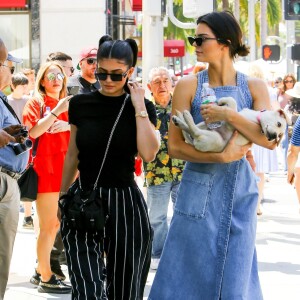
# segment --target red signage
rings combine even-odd
[[[142,11],[142,0],[130,0],[131,2],[132,11]]]
[[[164,57],[183,57],[185,54],[185,44],[183,40],[164,40]]]
[[[0,8],[22,8],[26,7],[26,0],[0,0]]]

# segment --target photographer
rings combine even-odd
[[[19,122],[13,110],[7,102],[6,96],[0,91],[0,241],[0,260],[1,264],[0,273],[0,300],[3,300],[9,274],[9,271],[13,248],[15,238],[18,224],[19,214],[19,207],[20,195],[17,180],[25,168],[28,160],[29,151],[23,151],[20,155],[16,155],[12,147],[7,145],[11,142],[15,143],[24,141],[24,136],[18,134],[23,127]],[[7,58],[8,52],[1,38],[0,39],[0,90],[11,83],[11,71],[7,64]]]

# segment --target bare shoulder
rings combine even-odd
[[[257,78],[249,77],[248,80],[248,84],[251,94],[254,93],[259,93],[261,91],[267,91],[267,86],[266,82],[261,79]]]
[[[174,93],[174,99],[176,102],[176,99],[185,99],[185,100],[190,102],[191,103],[194,98],[197,88],[197,76],[193,74],[194,75],[190,75],[182,77],[178,82],[175,88]]]

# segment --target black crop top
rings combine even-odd
[[[115,97],[102,95],[98,90],[87,94],[76,95],[71,99],[69,107],[69,122],[77,127],[76,145],[79,151],[78,157],[79,161],[78,167],[83,188],[85,189],[93,186],[96,180],[102,161],[112,127],[116,119],[125,98],[126,94]],[[136,122],[135,111],[129,96],[113,135],[109,150],[99,179],[98,186],[107,187],[124,187],[134,185],[134,159],[137,153],[136,132]],[[156,126],[156,112],[154,104],[150,101],[145,99],[146,108],[151,122]]]

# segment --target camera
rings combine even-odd
[[[21,128],[18,134],[14,135],[15,137],[18,136],[22,136],[28,139],[25,139],[23,143],[10,143],[9,146],[13,149],[15,154],[18,155],[26,151],[31,149],[33,144],[31,140],[27,138],[28,136],[28,130],[25,128]]]
[[[15,154],[18,155],[26,151],[31,149],[33,144],[31,140],[30,139],[26,139],[23,143],[12,143],[8,144],[13,148]]]

